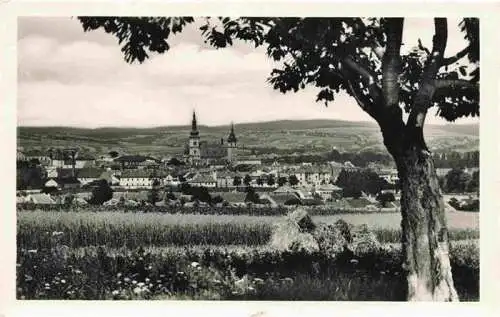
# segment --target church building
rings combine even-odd
[[[219,142],[209,142],[200,140],[200,135],[197,124],[196,114],[193,112],[191,131],[189,137],[189,141],[187,144],[185,153],[186,153],[188,162],[193,165],[208,164],[223,161],[227,163],[233,163],[236,161],[237,151],[237,139],[234,130],[234,125],[231,123],[231,129],[226,144],[222,137]]]

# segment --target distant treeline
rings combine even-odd
[[[434,153],[433,157],[436,168],[464,168],[479,167],[479,151],[470,151],[461,153],[457,152],[439,153]]]
[[[350,162],[356,166],[361,167],[366,167],[371,163],[375,163],[387,166],[391,166],[394,165],[393,159],[389,154],[371,151],[363,151],[358,153],[344,152],[342,153],[337,150],[333,150],[329,152],[314,154],[307,154],[302,151],[297,151],[292,155],[283,155],[279,156],[278,161],[287,164],[314,163],[324,163],[332,161],[341,162]],[[436,168],[452,168],[479,167],[479,151],[471,151],[462,153],[457,152],[441,153],[434,153],[433,156]],[[270,158],[266,159],[262,159],[263,163],[271,163],[276,159]]]
[[[287,164],[314,163],[324,163],[332,161],[341,162],[350,162],[356,166],[362,167],[366,167],[371,163],[376,163],[384,165],[393,165],[393,160],[390,155],[383,153],[379,153],[372,151],[366,151],[355,153],[346,152],[342,153],[336,150],[324,153],[312,154],[301,153],[297,151],[297,153],[293,155],[283,155],[278,158],[279,162]],[[274,161],[274,159],[264,159],[262,163],[270,163]]]

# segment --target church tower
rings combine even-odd
[[[227,160],[230,162],[234,162],[236,159],[236,155],[237,141],[234,130],[234,126],[235,125],[231,124],[231,130],[227,140]]]
[[[195,164],[199,162],[201,158],[200,149],[200,142],[199,132],[197,127],[197,123],[196,116],[195,112],[193,111],[192,125],[192,129],[190,133],[189,142],[189,161],[191,164]]]

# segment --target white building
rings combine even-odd
[[[312,185],[318,186],[323,185],[330,183],[330,181],[334,181],[333,173],[331,168],[323,166],[302,166],[293,172],[299,181],[299,185],[303,186]]]
[[[202,187],[213,188],[217,186],[217,182],[216,178],[212,175],[208,174],[196,174],[196,176],[191,179],[188,183],[192,186],[195,187]]]
[[[133,169],[131,170],[124,170],[121,175],[119,186],[129,189],[146,188],[152,188],[153,179],[152,176],[152,172],[142,169]]]

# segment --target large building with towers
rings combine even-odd
[[[196,113],[193,112],[190,135],[189,136],[189,140],[186,146],[185,154],[188,162],[193,165],[208,164],[215,162],[235,163],[237,156],[237,140],[234,129],[234,125],[232,123],[231,126],[230,132],[226,140],[222,137],[219,142],[209,142],[201,139],[197,123]]]

